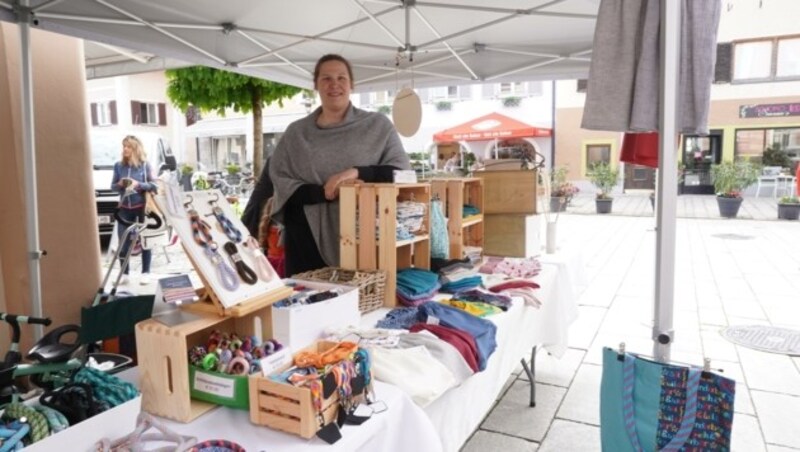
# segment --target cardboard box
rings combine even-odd
[[[287,279],[283,281],[288,284],[296,284],[316,290],[323,290],[339,289],[343,291],[342,295],[316,303],[304,305],[299,305],[283,308],[272,306],[272,328],[273,338],[283,345],[289,347],[293,352],[314,343],[327,328],[343,328],[351,325],[356,326],[360,324],[359,299],[359,292],[356,286],[339,285],[312,281]]]
[[[537,171],[525,170],[517,170],[515,171],[481,171],[473,173],[477,177],[481,177],[484,181],[483,201],[485,214],[537,214]],[[488,238],[489,232],[485,230],[485,234]]]
[[[541,254],[541,224],[540,217],[535,215],[494,214],[496,215],[484,215],[484,254],[488,255],[510,257],[529,257]]]

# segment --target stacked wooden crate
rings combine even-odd
[[[540,253],[540,221],[537,215],[537,196],[538,188],[537,170],[499,170],[476,172],[475,175],[483,180],[484,202],[484,253],[488,255],[516,257],[530,257]]]
[[[464,257],[464,246],[484,247],[484,200],[483,178],[445,178],[431,180],[432,196],[438,196],[442,202],[445,209],[445,215],[448,219],[448,232],[450,249],[449,254],[449,259],[460,259]],[[468,204],[476,207],[480,213],[466,217],[463,216],[463,207]]]

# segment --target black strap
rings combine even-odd
[[[240,278],[245,282],[252,285],[256,284],[258,280],[256,273],[244,262],[239,254],[236,244],[231,241],[224,243],[223,248],[229,255],[233,263]]]
[[[90,385],[83,383],[70,383],[56,390],[45,392],[40,398],[40,403],[45,406],[52,408],[62,413],[68,420],[70,425],[74,425],[86,419],[102,412],[109,408],[108,404],[94,398],[92,389]]]

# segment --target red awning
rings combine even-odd
[[[551,137],[551,129],[535,127],[506,116],[496,113],[491,113],[455,127],[450,128],[434,134],[434,141],[438,143],[465,141],[479,141],[499,139],[535,137]]]

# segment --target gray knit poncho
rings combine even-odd
[[[389,165],[404,169],[410,169],[410,161],[390,120],[384,115],[355,108],[351,105],[344,120],[334,126],[320,127],[315,123],[321,112],[321,107],[304,118],[290,124],[278,144],[270,162],[270,176],[274,185],[273,218],[279,222],[283,222],[283,209],[286,202],[302,184],[324,185],[330,176],[356,166]],[[322,258],[330,266],[339,266],[339,208],[338,201],[304,206],[306,217]]]

